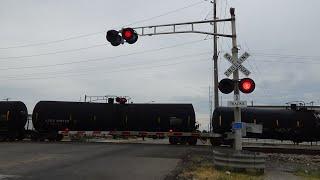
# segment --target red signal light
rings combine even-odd
[[[125,40],[130,40],[133,36],[134,33],[132,29],[126,28],[128,29],[124,29],[122,32],[122,35]]]
[[[239,90],[244,93],[250,93],[254,91],[255,87],[255,83],[252,79],[248,78],[244,78],[240,80],[239,85]]]
[[[132,44],[136,42],[138,38],[138,34],[133,30],[135,29],[129,28],[123,28],[121,32],[123,39],[125,39],[127,43]]]

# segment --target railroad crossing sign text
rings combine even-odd
[[[227,69],[224,74],[228,77],[236,70],[239,69],[244,75],[249,76],[251,72],[243,66],[241,65],[250,55],[249,53],[245,52],[238,60],[234,60],[232,56],[229,54],[227,53],[223,56],[233,65]]]

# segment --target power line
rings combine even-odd
[[[196,56],[197,57],[201,56],[202,55],[206,55],[210,53],[212,53],[212,51],[206,51],[208,52],[204,52],[193,54],[186,54],[181,56],[177,56],[168,58],[157,59],[147,62],[147,63],[151,64],[158,63],[164,61],[170,61],[178,59],[187,58],[192,58]],[[60,71],[46,72],[34,73],[30,73],[20,74],[15,76],[11,76],[3,77],[5,79],[16,78],[21,76],[26,77],[24,76],[41,75],[49,75],[56,74],[61,73],[59,74],[66,73],[74,73],[69,71],[71,70],[66,70],[68,71]],[[105,68],[100,66],[97,66],[95,67],[83,69],[81,69],[86,71],[80,71],[82,72],[98,71],[97,67],[100,67],[99,70],[106,70]],[[146,63],[145,61],[144,63]]]
[[[72,52],[85,50],[99,47],[105,46],[108,44],[97,44],[99,45],[95,45],[87,47],[80,48],[76,49],[73,49],[58,51],[45,53],[29,55],[17,56],[6,57],[0,58],[1,59],[12,59],[27,58],[40,56],[51,55],[57,54],[66,53]]]
[[[17,67],[1,68],[0,70],[15,70],[26,69],[41,68],[57,66],[62,66],[67,65],[84,63],[89,62],[106,61],[104,60],[114,59],[118,58],[123,57],[140,54],[144,54],[152,52],[160,51],[166,49],[178,47],[196,43],[205,41],[208,39],[204,40],[203,39],[199,40],[191,41],[174,45],[153,49],[148,50],[144,51],[135,52],[121,55],[106,57],[101,58],[89,59],[78,61],[68,62],[64,63],[60,63],[45,65],[27,66]]]
[[[142,20],[136,21],[132,23],[125,25],[124,26],[124,27],[134,25],[132,24],[137,24],[142,22],[149,21],[153,19],[161,17],[177,12],[188,8],[193,7],[200,4],[204,3],[206,1],[201,0],[200,2],[194,3],[184,7],[176,9],[175,10],[169,11],[163,14],[151,17],[152,18],[147,18]]]
[[[302,55],[284,54],[265,53],[260,53],[256,51],[251,51],[249,50],[251,55],[255,56],[256,57],[274,58],[277,58],[277,60],[288,59],[299,59],[302,61],[289,61],[292,62],[304,62],[309,63],[305,61],[314,61],[319,62],[320,58],[320,56],[314,56]],[[225,52],[227,51],[222,51]]]
[[[143,69],[147,69],[147,70],[160,67],[171,66],[180,64],[191,63],[207,60],[210,60],[207,58],[203,59],[199,59],[195,60],[193,59],[189,61],[184,61],[173,63],[160,65],[154,66],[135,67],[133,67],[124,69],[111,71],[103,72],[103,74],[107,73],[111,73],[127,71],[134,70]],[[88,73],[87,71],[86,73],[78,74],[74,74],[58,76],[57,75],[49,77],[30,78],[25,78],[9,79],[5,79],[8,80],[31,80],[48,79],[64,78],[68,77],[77,76],[87,75]]]
[[[0,47],[0,50],[11,49],[29,47],[36,46],[40,46],[45,45],[58,43],[71,40],[87,37],[88,37],[100,34],[105,33],[105,31],[98,31],[100,32],[95,32],[81,35],[69,37],[63,39],[50,41],[35,43],[28,44],[22,45],[11,46],[5,47]],[[176,9],[159,15],[148,18],[142,20],[136,21],[132,23],[123,26],[128,26],[139,23],[148,21],[164,16],[180,11],[203,3],[206,1],[199,1],[201,2],[194,3],[187,6]]]
[[[261,63],[276,63],[291,64],[303,64],[307,65],[314,64],[320,64],[320,61],[319,63],[313,62],[315,63],[311,62],[299,61],[285,61],[271,60],[264,60],[262,61],[258,61]]]
[[[74,36],[58,40],[42,42],[38,43],[27,44],[23,45],[12,46],[4,47],[0,47],[0,50],[8,49],[12,49],[28,47],[40,46],[45,45],[58,43],[71,40],[76,39],[92,36],[103,33],[105,33],[105,31],[98,31],[100,32],[96,32],[87,34],[80,35],[78,36]]]
[[[282,54],[265,53],[255,53],[253,50],[253,55],[257,56],[268,57],[274,57],[282,59],[286,59],[290,58],[295,59],[301,59],[308,60],[319,61],[320,57],[320,56],[314,56],[298,55]]]

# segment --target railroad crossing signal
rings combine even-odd
[[[255,83],[252,79],[248,78],[244,78],[240,80],[239,79],[238,86],[240,91],[246,94],[253,92],[255,88]],[[229,93],[233,92],[234,88],[235,88],[235,84],[236,80],[232,80],[232,79],[225,78],[220,81],[218,87],[221,92],[225,94],[229,94]]]
[[[249,53],[245,52],[239,59],[235,60],[233,58],[230,54],[227,53],[223,56],[233,65],[227,69],[224,74],[228,77],[236,70],[239,69],[244,75],[248,76],[250,75],[250,71],[245,68],[245,67],[241,65],[250,55]]]
[[[234,89],[234,81],[230,79],[226,78],[224,79],[223,79],[219,82],[218,87],[218,88],[222,93],[227,94],[231,93]]]
[[[121,30],[123,31],[121,32],[122,36],[126,41],[126,42],[130,44],[134,44],[137,40],[138,38],[138,34],[131,28],[126,28]]]
[[[118,31],[114,30],[109,30],[106,35],[106,39],[114,46],[119,46],[117,45],[123,44],[123,40],[121,36],[120,36]]]
[[[239,83],[239,90],[242,92],[247,94],[253,92],[255,88],[255,83],[252,79],[248,78],[243,78]]]
[[[111,30],[107,31],[106,38],[111,44],[111,45],[116,46],[121,45],[119,44],[124,44],[124,40],[125,41],[129,44],[133,44],[137,41],[138,37],[138,34],[133,30],[135,29],[129,28],[123,28],[120,32],[115,30]],[[121,36],[120,34],[121,32]]]

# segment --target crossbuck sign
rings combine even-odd
[[[246,69],[243,65],[241,65],[250,55],[249,53],[245,52],[239,59],[235,60],[233,58],[230,54],[227,53],[223,56],[233,65],[227,69],[224,74],[228,77],[235,71],[238,69],[245,75],[248,76],[250,75],[250,71]]]

